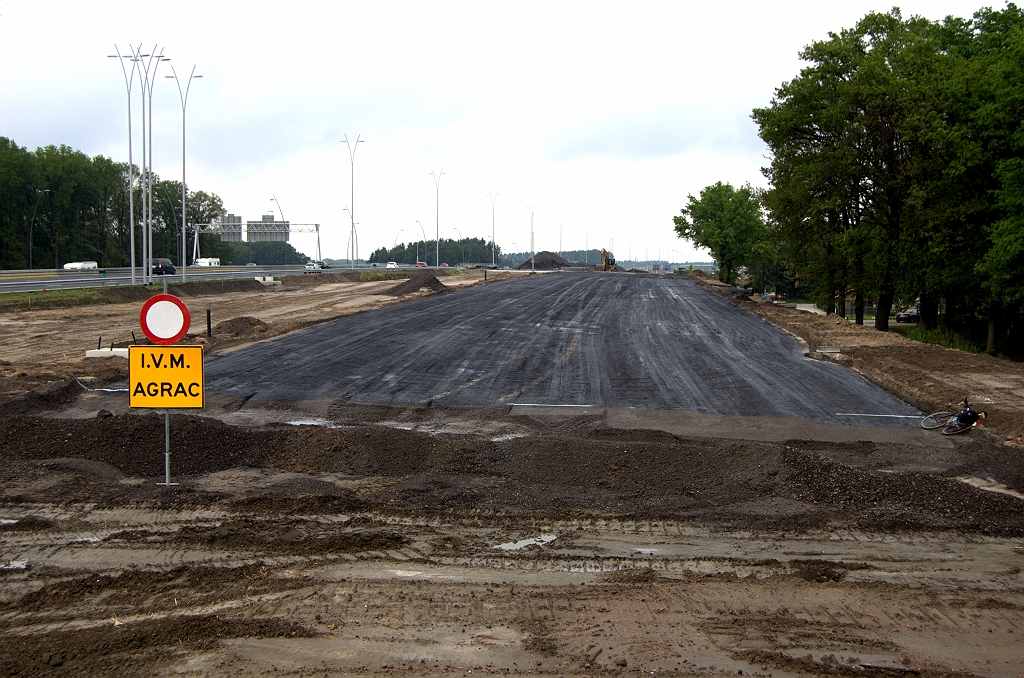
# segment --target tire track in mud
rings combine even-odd
[[[600,274],[557,274],[469,289],[456,294],[420,300],[334,321],[212,357],[207,367],[209,389],[232,397],[257,392],[254,400],[344,399],[358,402],[441,403],[460,406],[497,405],[530,393],[536,404],[659,409],[685,409],[719,414],[807,418],[824,423],[841,423],[836,412],[918,414],[915,410],[839,366],[806,359],[794,337],[680,277]],[[874,424],[908,425],[904,420],[888,419]]]

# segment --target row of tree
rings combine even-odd
[[[414,264],[419,261],[433,265],[445,262],[450,265],[488,263],[492,262],[492,246],[490,242],[480,238],[465,238],[460,240],[448,239],[420,241],[399,244],[392,248],[379,248],[371,254],[368,261],[372,263],[384,263],[392,261],[401,264]],[[495,254],[499,259],[502,255],[500,246],[495,248]]]
[[[92,157],[66,146],[49,146],[30,151],[0,136],[0,269],[57,268],[70,261],[94,260],[102,267],[130,266],[129,171],[128,163],[119,163],[100,155]],[[161,179],[154,175],[152,194],[154,220],[153,231],[153,254],[180,263],[182,254],[181,231],[181,182]],[[221,257],[225,264],[237,258],[243,264],[247,258],[280,258],[285,255],[306,260],[292,248],[250,246],[246,243],[220,243],[217,235],[204,235],[200,244],[203,255]],[[210,223],[226,213],[217,194],[190,190],[185,197],[189,224]],[[140,169],[133,170],[134,190],[136,265],[143,265],[141,229],[143,197]],[[185,251],[192,255],[191,234]]]
[[[918,17],[903,19],[898,10],[867,15],[854,27],[807,46],[800,56],[808,64],[795,79],[780,86],[770,105],[752,112],[761,137],[771,150],[771,165],[763,170],[771,185],[762,191],[720,183],[706,188],[675,219],[677,234],[711,249],[724,279],[731,280],[740,265],[749,269],[755,285],[812,294],[829,310],[844,312],[850,298],[860,323],[865,299],[877,301],[876,328],[885,331],[894,301],[919,302],[923,327],[937,327],[941,302],[945,326],[955,329],[987,328],[988,347],[994,349],[998,329],[1019,328],[1024,308],[1024,13],[1010,3],[1002,10],[981,9],[969,20],[950,17],[937,23]]]

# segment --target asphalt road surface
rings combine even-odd
[[[529,404],[691,410],[720,414],[808,418],[822,423],[917,426],[918,411],[842,367],[807,358],[794,337],[680,276],[581,274],[537,275],[524,280],[495,283],[348,317],[212,357],[206,365],[206,388],[225,395],[275,401],[343,398],[357,402],[422,403],[471,406]]]

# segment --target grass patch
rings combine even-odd
[[[79,289],[21,292],[11,292],[0,295],[0,312],[20,310],[58,308],[115,303],[103,288],[84,288]]]
[[[981,349],[967,337],[945,328],[940,328],[932,330],[923,330],[918,327],[914,327],[907,330],[905,337],[924,343],[936,344],[948,348],[956,349],[975,354],[980,353]]]
[[[410,272],[406,271],[364,271],[359,273],[359,281],[364,282],[387,280],[393,280],[404,279],[410,277]]]

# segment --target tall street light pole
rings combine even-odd
[[[429,172],[434,179],[435,185],[435,236],[435,267],[439,267],[439,185],[441,178],[444,174],[443,168],[439,174],[435,174],[433,170]]]
[[[562,245],[562,239],[563,227],[565,219],[564,217],[558,218],[559,224],[559,253],[560,257],[563,250]]]
[[[365,140],[360,139],[361,135],[357,135],[357,139],[353,142],[349,141],[346,134],[343,141],[346,145],[350,156],[350,201],[349,212],[351,221],[350,244],[351,248],[350,257],[350,268],[354,269],[354,261],[358,259],[358,243],[354,218],[354,157],[358,149],[358,143],[363,143]]]
[[[143,239],[144,261],[143,282],[152,282],[152,213],[152,95],[159,63],[171,59],[163,57],[162,49],[158,54],[156,44],[151,54],[142,54],[140,49],[136,51],[133,60],[139,65],[142,84],[141,90],[143,118],[143,165],[144,169],[143,204]],[[149,103],[148,120],[146,108],[147,98]]]
[[[529,206],[531,219],[530,226],[530,242],[531,244],[530,248],[531,254],[531,272],[535,271],[534,231],[534,214],[535,206]]]
[[[178,88],[182,111],[182,242],[181,256],[182,274],[182,282],[186,282],[187,270],[187,265],[186,190],[186,110],[188,94],[192,80],[204,77],[194,74],[195,65],[192,70],[183,93],[176,71],[172,65],[172,75],[164,77],[175,79]]]
[[[458,227],[454,227],[459,236],[462,253],[461,259],[463,264],[465,263],[465,248],[464,239]]]
[[[129,180],[128,184],[129,202],[130,256],[131,276],[131,284],[136,285],[135,239],[134,220],[134,169],[132,153],[131,95],[136,67],[134,60],[121,54],[115,42],[115,53],[107,58],[116,58],[121,66],[125,80],[128,103],[128,130]],[[133,61],[130,75],[124,63],[124,58]]]
[[[420,220],[418,218],[415,222],[420,226],[423,237],[424,247],[426,247],[426,241],[425,230]],[[417,244],[416,264],[420,263],[419,254],[419,241]]]
[[[495,231],[495,207],[496,199],[500,194],[495,193],[494,195],[488,194],[488,196],[491,200],[492,204],[492,266],[496,266],[496,254]]]
[[[32,261],[32,240],[34,221],[36,215],[36,211],[41,198],[44,193],[50,193],[50,189],[35,189],[37,194],[37,198],[30,223],[28,246],[28,266],[30,270],[33,268]]]

